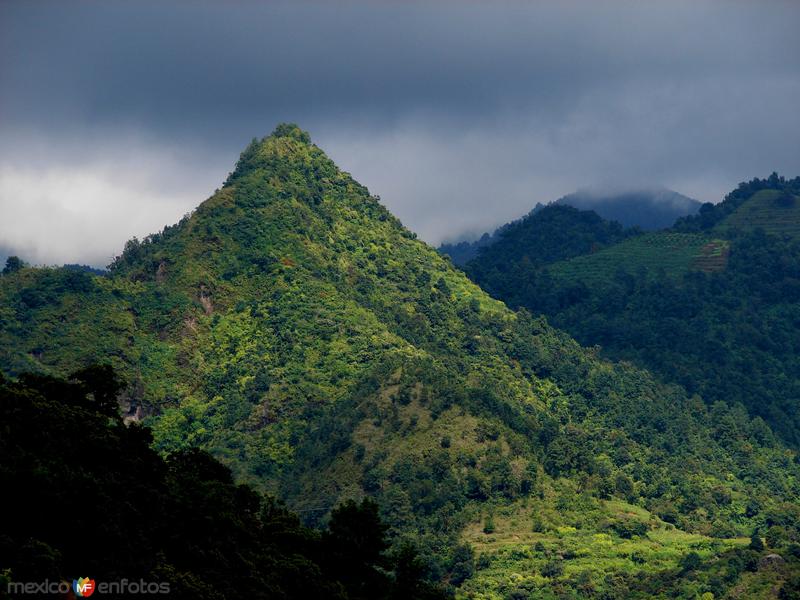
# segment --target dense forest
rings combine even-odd
[[[489,292],[511,305],[547,315],[552,324],[567,331],[583,344],[601,346],[606,356],[635,362],[703,397],[708,402],[722,401],[745,406],[751,414],[763,419],[790,444],[800,446],[800,415],[797,410],[800,386],[800,239],[794,230],[800,210],[796,204],[800,179],[787,181],[776,176],[743,184],[718,205],[705,204],[697,215],[679,220],[673,230],[649,237],[643,236],[595,255],[559,263],[547,249],[561,249],[570,231],[576,231],[573,255],[587,255],[583,223],[587,214],[563,224],[556,236],[545,228],[546,214],[539,214],[536,241],[522,228],[509,229],[503,238],[466,267],[469,275]],[[715,244],[714,238],[722,238],[717,262],[697,253]]]
[[[446,598],[444,594],[423,581],[423,567],[413,547],[407,544],[388,554],[386,528],[373,501],[347,502],[333,510],[325,531],[311,530],[272,497],[265,497],[249,486],[235,483],[229,470],[201,449],[183,450],[161,457],[151,448],[152,434],[145,426],[123,425],[116,398],[122,384],[110,367],[90,366],[63,379],[25,373],[15,381],[0,380],[0,456],[0,486],[11,493],[4,494],[6,517],[0,525],[0,597],[5,598],[8,582],[68,581],[89,574],[97,583],[123,580],[144,581],[152,589],[169,590],[169,597],[193,599],[218,598],[318,598],[365,599]],[[137,597],[135,592],[117,597]]]
[[[470,274],[479,269],[489,270],[502,268],[513,273],[510,277],[526,278],[528,270],[573,257],[596,252],[602,248],[639,234],[641,230],[634,228],[625,228],[617,222],[604,220],[592,211],[583,211],[568,205],[553,204],[533,211],[524,218],[501,229],[498,238],[494,243],[481,248],[478,252],[480,259],[470,263]],[[509,257],[515,257],[514,261],[508,261]]]
[[[3,401],[22,424],[4,428],[0,442],[16,457],[2,477],[34,476],[40,486],[55,478],[59,436],[92,427],[86,442],[101,450],[90,458],[80,439],[63,442],[91,479],[110,478],[108,497],[96,498],[93,516],[106,515],[99,534],[118,537],[160,503],[214,530],[153,518],[163,535],[139,532],[156,562],[141,564],[134,548],[123,557],[96,556],[98,573],[142,573],[205,590],[206,583],[260,564],[240,585],[271,585],[291,596],[285,562],[306,565],[320,575],[301,582],[351,597],[374,597],[352,582],[373,581],[388,595],[405,585],[435,596],[438,588],[462,598],[718,598],[733,590],[754,599],[794,593],[800,537],[800,464],[795,451],[735,402],[708,402],[627,362],[614,364],[526,309],[514,312],[485,292],[402,225],[362,186],[341,170],[295,125],[283,125],[246,149],[224,186],[179,223],[141,241],[132,239],[105,275],[74,268],[42,269],[11,261],[0,279],[0,369],[6,373]],[[530,227],[551,231],[558,243],[535,251],[556,261],[588,252],[593,257],[639,238],[638,233],[567,207],[555,207]],[[5,537],[12,546],[29,539],[50,557],[53,576],[76,576],[76,555],[24,513]],[[97,363],[109,363],[128,386],[92,389],[80,374]],[[346,548],[361,520],[376,532],[357,559],[349,560]],[[19,431],[38,421],[44,436],[50,427],[60,430],[30,446]],[[215,529],[231,520],[230,536],[244,535],[243,550],[228,557],[225,544],[240,543]],[[183,564],[169,545],[185,536],[196,544]],[[295,558],[276,530],[309,542]],[[5,553],[0,566],[15,581],[24,565]],[[65,506],[75,505],[76,486],[58,486]],[[284,508],[259,494],[277,497],[304,519],[302,526]],[[212,554],[232,561],[201,572]],[[108,410],[113,395],[124,409],[119,420]],[[578,219],[573,236],[564,237],[565,224]],[[339,574],[328,560],[348,562]]]

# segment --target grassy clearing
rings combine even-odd
[[[693,551],[704,561],[730,548],[747,545],[747,538],[720,539],[684,532],[661,520],[643,508],[620,500],[599,500],[580,495],[561,482],[556,483],[563,489],[545,491],[542,498],[524,500],[475,515],[474,519],[464,530],[463,539],[475,549],[478,567],[474,578],[467,582],[459,592],[459,598],[492,600],[511,597],[515,590],[524,590],[533,597],[544,597],[561,582],[569,589],[602,589],[608,577],[623,574],[635,577],[681,570],[681,559]],[[641,534],[630,534],[631,525],[639,524]],[[492,522],[493,531],[486,533],[487,520]]]

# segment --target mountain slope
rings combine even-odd
[[[0,441],[0,487],[15,492],[4,497],[4,507],[11,516],[0,523],[0,599],[25,596],[17,587],[33,581],[69,582],[82,572],[98,582],[98,594],[119,598],[135,597],[139,593],[159,593],[182,599],[218,599],[289,600],[309,598],[394,600],[398,598],[435,600],[447,597],[420,580],[421,571],[413,568],[414,553],[407,547],[394,555],[384,554],[386,529],[378,518],[378,506],[368,500],[358,504],[347,503],[334,510],[327,532],[309,529],[271,498],[263,498],[251,488],[234,482],[230,471],[202,451],[176,452],[165,459],[152,451],[150,431],[138,426],[125,426],[119,416],[115,396],[118,384],[112,369],[92,368],[72,374],[69,382],[46,376],[27,375],[14,382],[0,378],[0,420],[4,429]],[[102,589],[115,581],[123,590],[115,594]],[[34,597],[75,597],[52,593]]]
[[[783,189],[765,189],[755,193],[743,204],[716,226],[715,231],[750,230],[761,229],[767,233],[779,236],[787,235],[796,238],[800,237],[800,201],[794,190],[790,191]]]
[[[743,184],[719,205],[705,205],[698,216],[680,221],[674,230],[633,237],[597,252],[557,262],[519,277],[516,265],[526,264],[523,250],[489,260],[481,256],[466,268],[474,279],[497,297],[511,304],[546,314],[556,326],[563,327],[583,343],[601,345],[607,357],[631,360],[713,401],[744,404],[752,414],[762,417],[792,445],[800,445],[800,423],[797,408],[800,397],[798,362],[797,283],[800,272],[800,241],[794,233],[800,180],[786,181],[776,176]],[[507,265],[505,273],[487,271],[487,267],[502,261]]]
[[[567,205],[552,204],[534,211],[522,219],[506,226],[500,233],[495,243],[478,251],[479,257],[466,264],[465,271],[473,280],[484,282],[484,289],[495,295],[495,287],[509,292],[504,301],[513,304],[518,294],[527,294],[526,285],[543,266],[567,259],[600,253],[607,247],[615,247],[616,243],[635,236],[640,232],[636,229],[624,229],[618,223],[605,221],[592,211],[582,211]],[[513,289],[503,287],[505,282],[514,282]]]
[[[699,232],[717,229],[730,229],[725,222],[729,217],[734,219],[727,224],[742,224],[745,230],[763,229],[768,233],[784,233],[779,229],[770,229],[776,220],[784,220],[789,223],[795,222],[798,205],[796,198],[800,186],[799,177],[789,181],[773,172],[767,179],[754,178],[750,181],[740,183],[738,187],[726,196],[723,202],[716,204],[707,203],[702,205],[697,214],[684,217],[676,222],[674,230],[684,232]],[[782,215],[784,219],[775,219],[777,215]],[[787,233],[795,233],[793,228]],[[739,214],[735,217],[731,217],[735,213]]]
[[[567,260],[552,262],[548,271],[559,280],[577,282],[602,287],[610,283],[620,269],[636,274],[642,272],[647,278],[661,275],[680,276],[693,272],[713,272],[722,270],[726,267],[730,244],[727,240],[690,233],[657,232],[634,236],[622,242],[604,248],[593,254],[583,254]]]
[[[632,535],[643,542],[677,527],[708,546],[697,559],[711,561],[723,551],[709,536],[733,540],[778,519],[795,536],[798,464],[764,424],[722,404],[711,409],[629,365],[612,365],[526,312],[514,313],[479,289],[434,250],[416,239],[366,189],[340,170],[295,126],[281,125],[271,136],[251,143],[225,185],[182,222],[142,242],[130,241],[106,277],[66,270],[24,268],[0,278],[0,366],[11,374],[30,369],[59,374],[91,361],[110,360],[132,383],[124,400],[132,417],[142,414],[153,427],[156,448],[165,451],[199,445],[233,468],[237,477],[278,493],[312,522],[321,520],[338,501],[370,495],[378,499],[396,544],[411,537],[421,549],[433,577],[487,598],[508,595],[519,582],[509,564],[498,573],[476,568],[470,542],[474,523],[531,504],[547,509],[547,544],[561,544],[553,536],[559,531],[591,557],[599,550],[573,534],[575,501],[588,503],[597,516],[582,523],[583,533],[604,534],[613,545]],[[642,569],[654,577],[675,568],[691,546],[684,537],[669,556],[645,568],[627,553],[601,564],[584,563],[544,576],[537,571],[521,580],[544,594],[587,577],[596,590],[630,590],[630,597],[655,597],[635,587]],[[641,505],[648,515],[644,529],[614,509],[613,497],[627,506]],[[681,595],[694,585],[688,575],[674,580]],[[550,556],[552,548],[528,549],[525,555]],[[516,521],[517,534],[531,530],[529,521]],[[483,549],[489,561],[496,549]]]
[[[465,241],[441,244],[438,249],[440,253],[448,255],[455,265],[462,266],[477,257],[480,252],[504,238],[508,230],[513,231],[507,236],[518,241],[523,238],[529,243],[533,243],[531,225],[538,222],[533,218],[540,211],[555,205],[576,208],[581,211],[592,211],[604,220],[617,222],[626,228],[638,228],[646,231],[662,229],[672,226],[677,219],[693,215],[699,210],[701,203],[668,189],[657,188],[617,193],[586,190],[575,192],[561,198],[546,206],[539,203],[527,216],[497,228],[492,234],[485,233],[477,240],[471,242]],[[580,219],[586,220],[587,216],[581,213]],[[519,230],[528,230],[524,234]]]

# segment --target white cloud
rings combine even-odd
[[[217,187],[224,173],[202,170],[202,164],[182,164],[169,152],[162,148],[127,144],[127,150],[121,156],[110,150],[103,155],[65,156],[67,164],[39,165],[33,161],[17,160],[0,165],[0,245],[11,249],[28,262],[35,264],[78,263],[105,267],[129,238],[145,236],[179,220],[182,215],[194,208]]]

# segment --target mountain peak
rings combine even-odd
[[[283,157],[294,154],[303,154],[313,147],[310,134],[293,123],[279,123],[271,134],[260,139],[254,137],[242,153],[233,171],[223,185],[229,185],[244,175],[250,173],[256,169],[274,165],[274,158]]]
[[[305,144],[311,144],[311,138],[309,133],[301,129],[296,123],[279,123],[270,135],[269,138],[291,138]]]
[[[186,280],[193,287],[212,271],[218,275],[225,269],[229,278],[246,271],[253,264],[266,265],[306,251],[297,247],[310,243],[330,244],[332,227],[354,228],[352,236],[374,229],[379,223],[392,228],[402,237],[414,238],[365,188],[343,171],[317,146],[310,142],[310,135],[294,124],[280,124],[269,136],[252,140],[242,153],[222,189],[218,190],[177,226],[165,228],[164,232],[150,236],[141,243],[133,240],[113,263],[113,271],[144,280],[164,277],[157,270],[163,260],[176,266],[171,271],[174,276],[186,266],[201,262],[207,271],[200,279],[196,268]],[[236,262],[245,255],[244,263]]]
[[[593,210],[604,219],[616,221],[627,227],[639,227],[644,230],[649,231],[664,229],[672,226],[678,218],[697,213],[702,203],[696,200],[662,186],[655,187],[603,188],[585,188],[563,197],[555,202],[570,205],[582,210]]]

